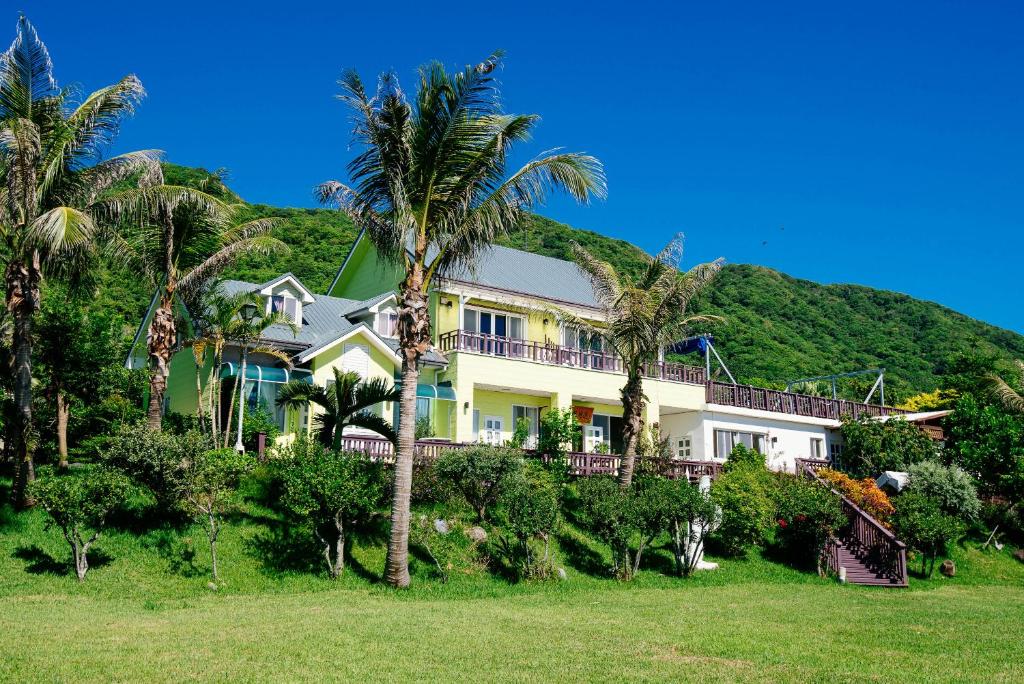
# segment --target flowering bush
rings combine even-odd
[[[890,519],[894,512],[894,508],[887,494],[878,487],[874,480],[867,478],[856,480],[841,472],[829,469],[819,469],[816,474],[887,528],[891,529]]]
[[[813,567],[819,559],[825,543],[846,521],[837,497],[816,482],[790,475],[780,475],[775,495],[777,526],[775,533],[775,547],[797,565]]]

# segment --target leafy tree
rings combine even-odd
[[[180,496],[188,511],[197,519],[205,522],[211,557],[211,574],[214,581],[219,578],[216,548],[224,514],[232,507],[235,493],[241,477],[253,467],[252,458],[231,449],[203,450],[181,464]]]
[[[76,104],[73,89],[61,89],[55,80],[49,52],[25,16],[20,17],[14,42],[0,57],[0,184],[4,199],[0,204],[0,252],[6,285],[6,309],[12,317],[13,389],[13,412],[5,427],[18,466],[11,497],[18,507],[32,503],[25,496],[27,485],[34,477],[33,452],[36,441],[33,420],[33,323],[39,307],[43,276],[82,277],[88,275],[97,229],[93,208],[99,198],[128,176],[157,169],[155,151],[129,153],[94,162],[117,135],[119,122],[132,112],[145,93],[140,82],[133,74],[95,92]]]
[[[345,427],[352,426],[368,429],[382,435],[393,443],[397,442],[397,436],[390,424],[382,417],[371,411],[372,407],[384,402],[398,401],[399,393],[386,378],[375,378],[363,381],[355,371],[346,372],[333,368],[334,382],[326,387],[319,386],[293,380],[280,388],[278,395],[278,404],[285,406],[297,406],[315,403],[321,410],[314,415],[314,422],[317,426],[317,438],[323,444],[335,450],[340,449]]]
[[[330,451],[320,443],[301,440],[283,450],[278,461],[283,485],[282,503],[287,511],[301,521],[308,522],[316,539],[321,545],[330,576],[335,579],[343,573],[345,566],[346,542],[354,527],[365,522],[383,500],[385,488],[380,464],[368,461],[363,455]]]
[[[1007,412],[1003,407],[988,402],[968,393],[958,400],[951,414],[944,419],[944,427],[947,439],[944,454],[950,462],[964,469],[975,479],[985,496],[998,496],[1007,498],[1014,502],[1024,499],[1024,417]]]
[[[374,244],[382,258],[400,266],[398,337],[402,368],[402,389],[391,530],[385,573],[387,583],[400,587],[408,586],[408,544],[411,484],[415,435],[415,405],[420,361],[431,345],[428,293],[440,278],[473,263],[479,253],[515,227],[527,209],[553,188],[564,188],[580,202],[604,194],[605,185],[600,163],[592,157],[566,152],[537,157],[509,176],[506,172],[509,151],[517,143],[526,140],[538,117],[504,114],[492,73],[501,61],[497,53],[481,64],[450,75],[438,62],[422,67],[414,103],[407,100],[393,73],[381,76],[376,95],[370,97],[359,77],[351,71],[342,78],[343,99],[355,112],[354,137],[361,150],[348,166],[355,188],[331,180],[319,189],[322,201],[337,203]]]
[[[980,512],[980,503],[974,483],[969,475],[959,467],[943,465],[933,461],[925,461],[911,466],[908,471],[910,477],[907,486],[907,490],[921,494],[937,502],[944,513],[965,521],[977,520]]]
[[[736,469],[747,468],[752,468],[767,471],[767,465],[765,457],[757,451],[742,444],[736,444],[731,452],[728,458],[723,465],[723,472],[730,472]]]
[[[915,425],[898,418],[881,421],[863,417],[858,420],[844,418],[841,428],[843,437],[842,470],[857,478],[876,477],[884,471],[904,471],[912,464],[938,457],[938,445],[925,433]]]
[[[691,484],[685,479],[679,479],[672,483],[671,499],[669,513],[669,528],[677,573],[684,578],[691,575],[702,555],[705,545],[706,538],[718,521],[718,507],[709,492],[704,492],[696,485]]]
[[[265,434],[268,445],[273,443],[280,434],[280,429],[273,415],[262,402],[261,403],[245,414],[243,424],[243,442],[248,450],[255,451],[257,447],[257,435],[261,433]]]
[[[922,561],[921,572],[924,577],[932,577],[936,558],[947,551],[950,544],[957,540],[963,534],[964,525],[954,517],[943,513],[939,502],[923,494],[912,492],[907,492],[898,497],[896,504],[895,527],[898,538],[921,554]]]
[[[71,549],[74,566],[79,582],[84,581],[88,568],[88,552],[99,537],[111,512],[124,502],[130,491],[130,484],[127,478],[115,470],[102,468],[93,468],[84,474],[48,475],[30,484],[30,494],[50,515],[50,524],[59,528]]]
[[[633,485],[628,500],[627,512],[638,535],[638,542],[633,555],[633,564],[628,576],[633,577],[639,570],[643,553],[653,542],[656,537],[672,526],[677,494],[675,483],[662,477],[648,475],[638,478]]]
[[[577,493],[580,501],[579,520],[586,529],[611,548],[612,556],[612,571],[615,576],[625,579],[631,578],[633,569],[630,559],[629,542],[635,531],[634,521],[629,511],[631,491],[621,489],[614,478],[602,475],[583,478],[577,481]]]
[[[521,451],[513,448],[484,445],[475,445],[469,447],[449,450],[442,453],[435,466],[435,470],[440,478],[449,480],[462,494],[467,502],[476,513],[478,521],[485,521],[487,509],[497,501],[504,486],[523,470],[523,457]]]
[[[567,445],[572,445],[582,438],[582,429],[571,408],[561,409],[553,408],[543,412],[540,418],[538,445],[538,450],[554,461],[563,461],[567,453]]]
[[[712,485],[712,495],[721,508],[721,523],[713,535],[727,553],[739,556],[745,554],[752,546],[764,546],[767,542],[774,524],[774,478],[763,466],[733,467],[716,479]]]
[[[643,390],[643,378],[658,361],[665,348],[685,335],[690,325],[709,318],[688,314],[693,299],[711,281],[721,268],[722,260],[696,266],[684,274],[679,272],[683,242],[680,234],[655,257],[647,257],[645,272],[635,280],[617,272],[613,265],[596,257],[578,244],[573,244],[573,253],[576,261],[592,281],[596,296],[604,312],[604,320],[599,327],[562,309],[556,314],[568,325],[586,332],[590,339],[601,339],[620,357],[626,381],[621,391],[623,410],[623,456],[619,470],[619,484],[625,490],[631,485],[638,443],[644,427],[643,416],[646,400]]]
[[[557,525],[559,513],[559,490],[545,469],[533,462],[523,472],[511,478],[501,495],[505,526],[514,541],[505,545],[510,551],[507,555],[512,559],[517,575],[522,578],[545,579],[551,576],[554,565],[550,547],[550,537]],[[542,552],[538,553],[532,545],[536,538],[542,542]]]

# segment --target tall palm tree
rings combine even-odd
[[[554,189],[565,189],[580,202],[606,195],[602,164],[594,157],[572,153],[553,153],[539,156],[509,175],[506,168],[508,151],[517,143],[527,140],[539,117],[503,113],[492,74],[502,58],[498,52],[479,65],[450,74],[437,62],[420,68],[417,94],[410,103],[393,73],[382,74],[375,96],[369,95],[357,74],[350,72],[341,79],[342,99],[355,112],[354,137],[362,151],[347,165],[353,187],[332,180],[319,187],[321,201],[338,204],[368,236],[382,257],[402,266],[405,274],[399,286],[398,336],[402,367],[399,433],[385,580],[396,587],[409,585],[408,560],[409,508],[415,434],[415,402],[420,360],[431,344],[428,292],[435,282],[455,269],[472,264],[477,254],[517,226],[525,211]]]
[[[624,451],[619,471],[619,485],[625,489],[631,485],[638,442],[643,429],[643,412],[647,402],[642,388],[646,365],[658,362],[665,348],[685,335],[688,327],[695,322],[712,320],[713,317],[688,315],[692,299],[716,276],[724,262],[720,259],[696,266],[685,273],[679,271],[683,248],[682,236],[678,235],[655,257],[647,257],[647,267],[637,279],[631,279],[620,273],[609,263],[597,258],[576,242],[572,244],[572,251],[576,261],[589,277],[605,315],[605,323],[599,327],[559,309],[555,314],[566,324],[581,329],[591,337],[601,337],[621,359],[626,378],[621,394],[623,409],[623,439]]]
[[[381,434],[393,443],[397,443],[397,434],[386,420],[370,411],[371,407],[383,402],[399,401],[399,392],[385,378],[375,378],[364,382],[355,371],[344,372],[334,368],[334,382],[327,388],[293,380],[279,390],[278,405],[296,407],[313,403],[323,409],[313,418],[318,427],[317,438],[324,445],[338,451],[341,447],[344,428],[348,426],[362,427]]]
[[[147,349],[151,368],[147,420],[152,429],[160,430],[170,359],[175,348],[177,334],[176,309],[186,308],[210,282],[242,255],[255,252],[262,253],[286,249],[283,243],[270,235],[278,220],[271,218],[259,218],[242,222],[243,205],[227,203],[203,190],[178,186],[160,185],[126,192],[102,205],[112,218],[120,221],[121,231],[110,236],[108,241],[119,259],[145,274],[158,291],[157,302],[147,333]]]
[[[1017,391],[998,375],[993,372],[983,378],[982,386],[991,396],[1009,411],[1016,413],[1024,414],[1024,395]],[[1017,360],[1015,362],[1020,372],[1020,385],[1024,387],[1024,362]]]
[[[117,183],[142,172],[143,182],[151,181],[159,170],[156,151],[136,152],[96,161],[116,135],[121,120],[132,113],[144,94],[143,86],[133,74],[78,101],[75,90],[58,88],[48,51],[27,19],[20,17],[14,42],[0,58],[0,240],[6,288],[6,306],[13,319],[13,388],[14,416],[7,434],[19,465],[12,494],[18,506],[31,503],[24,498],[27,484],[33,477],[32,367],[32,323],[39,306],[43,275],[76,273],[90,252],[97,226],[90,210],[98,198],[111,191]]]

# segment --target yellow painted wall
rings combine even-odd
[[[474,298],[469,298],[464,305],[468,307],[494,311],[501,311],[522,315],[526,320],[526,328],[525,339],[540,343],[561,344],[561,332],[558,322],[552,314],[543,310],[531,309]],[[435,336],[458,329],[462,327],[459,318],[458,296],[453,294],[441,294],[433,319]],[[448,308],[444,302],[452,301],[452,307]],[[543,324],[547,320],[547,325]]]

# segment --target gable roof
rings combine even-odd
[[[303,285],[299,279],[290,272],[288,272],[255,287],[262,295],[270,295],[272,288],[282,283],[287,282],[296,290],[302,294],[302,300],[304,304],[312,303],[315,299],[313,294]]]
[[[499,245],[492,245],[481,252],[472,268],[460,268],[447,275],[443,280],[477,285],[532,297],[594,308],[601,308],[589,278],[581,268],[573,262]],[[367,239],[364,230],[357,237],[328,290],[330,292],[339,281],[342,273],[351,261],[360,240]],[[433,258],[434,250],[427,258]]]

